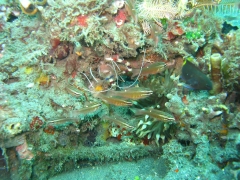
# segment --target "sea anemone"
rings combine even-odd
[[[151,139],[155,139],[156,144],[159,146],[159,139],[161,139],[164,143],[165,139],[165,138],[170,137],[172,133],[170,132],[174,129],[170,128],[174,126],[174,123],[172,122],[165,122],[150,118],[147,114],[144,119],[145,120],[140,120],[136,129],[136,133],[139,138],[147,138],[148,140]]]

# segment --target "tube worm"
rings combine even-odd
[[[222,58],[221,54],[217,53],[215,53],[210,56],[211,70],[211,75],[213,83],[213,88],[211,92],[213,94],[217,94],[221,92],[222,91],[221,74],[221,66]]]

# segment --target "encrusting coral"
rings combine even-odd
[[[219,7],[225,7],[226,1],[222,1],[220,6],[215,1],[157,0],[83,0],[75,1],[49,0],[38,1],[20,0],[8,4],[1,2],[0,15],[0,119],[0,147],[3,151],[12,179],[48,179],[62,172],[85,166],[113,161],[132,161],[148,156],[155,156],[159,163],[163,157],[167,171],[162,176],[159,172],[153,173],[161,179],[185,179],[187,174],[192,179],[218,179],[224,172],[227,179],[234,179],[230,172],[239,158],[239,92],[239,31],[234,27],[225,27],[224,18],[219,18],[217,13],[210,13],[214,9],[220,13]],[[140,179],[147,179],[142,175]],[[210,5],[214,5],[211,11]]]

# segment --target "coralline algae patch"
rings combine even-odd
[[[240,31],[236,25],[239,14],[239,2],[231,1],[208,2],[196,1],[163,1],[143,0],[139,1],[107,0],[87,0],[73,1],[49,0],[39,1],[22,0],[9,3],[5,1],[0,2],[0,144],[2,155],[0,171],[6,171],[7,179],[48,179],[62,172],[94,166],[115,161],[121,163],[128,162],[137,164],[139,159],[146,160],[145,157],[154,157],[158,163],[164,162],[164,167],[159,172],[156,167],[147,175],[140,172],[132,177],[136,179],[186,179],[186,175],[190,179],[236,179],[239,175],[239,131],[240,127],[239,98],[240,82],[239,59],[239,39]],[[224,9],[231,10],[231,17],[236,17],[234,27],[227,17]],[[124,173],[114,175],[125,180]]]

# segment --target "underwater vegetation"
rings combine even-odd
[[[164,159],[166,168],[163,179],[184,179],[188,174],[190,179],[233,179],[239,177],[240,127],[240,19],[239,1],[235,0],[195,0],[124,0],[42,0],[23,0],[15,1],[1,0],[0,5],[0,136],[0,170],[9,179],[48,179],[60,173],[88,166],[115,161],[131,161],[150,156]],[[139,179],[145,179],[140,174]]]

